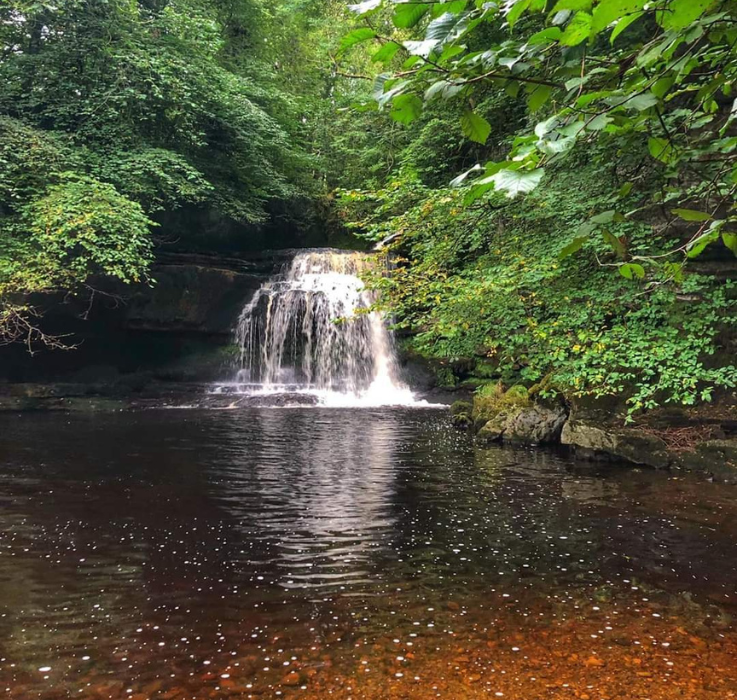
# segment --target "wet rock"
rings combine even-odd
[[[562,405],[550,408],[540,405],[535,405],[530,408],[523,409],[508,418],[505,424],[503,439],[512,442],[519,442],[529,444],[554,443],[558,441],[567,418],[567,414]]]
[[[667,468],[673,460],[664,441],[641,430],[622,427],[597,425],[572,417],[563,427],[561,434],[561,444],[573,447],[579,455],[586,457],[608,457],[620,458],[630,462],[662,469]]]
[[[722,440],[709,440],[697,445],[694,450],[680,453],[676,457],[674,467],[679,470],[701,472],[718,480],[730,483],[737,483],[737,439],[724,439]]]
[[[502,439],[506,427],[507,415],[505,414],[501,414],[486,422],[478,432],[477,437],[479,441],[489,443],[499,441]]]
[[[501,384],[485,385],[474,398],[473,417],[479,441],[488,443],[502,441],[526,444],[557,443],[567,416],[566,408],[558,404],[546,405],[533,401],[526,387],[520,385],[514,386],[505,391]]]
[[[309,406],[318,405],[318,398],[311,394],[307,394],[296,392],[288,392],[279,394],[245,397],[238,402],[241,406],[261,407]]]
[[[471,403],[466,401],[457,401],[452,404],[450,409],[452,418],[451,421],[454,426],[463,429],[468,429],[473,425],[473,421],[472,417],[473,407]]]

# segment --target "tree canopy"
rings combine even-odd
[[[690,403],[711,398],[716,389],[734,387],[737,377],[729,349],[735,294],[729,260],[737,250],[734,203],[737,186],[737,139],[735,133],[735,2],[713,0],[539,0],[416,2],[367,1],[352,5],[358,23],[345,35],[340,50],[348,73],[367,55],[378,70],[364,74],[374,85],[359,108],[385,114],[408,132],[395,169],[379,186],[344,190],[342,201],[353,229],[374,240],[388,239],[399,260],[395,273],[376,282],[416,352],[450,361],[449,382],[454,359],[470,358],[477,373],[536,384],[544,394],[562,390],[571,395],[623,393],[634,412],[667,401]]]
[[[151,258],[151,228],[158,213],[189,205],[205,207],[242,223],[263,222],[269,200],[288,200],[310,186],[309,160],[296,132],[297,108],[274,79],[273,57],[263,46],[272,19],[256,1],[153,0],[64,0],[56,3],[14,0],[0,7],[0,191],[0,297],[5,301],[2,319],[7,340],[26,335],[33,328],[22,320],[27,304],[8,301],[33,292],[74,288],[100,272],[127,281],[143,278]]]
[[[267,221],[275,203],[320,211],[320,226],[340,225],[368,244],[382,243],[395,264],[372,282],[382,291],[380,304],[404,332],[406,349],[439,362],[442,379],[452,384],[462,373],[535,385],[542,394],[590,395],[622,394],[634,412],[668,402],[695,403],[735,386],[734,344],[737,160],[737,128],[734,87],[737,3],[732,0],[367,0],[348,6],[337,0],[64,0],[56,3],[10,0],[0,11],[0,340],[43,338],[34,319],[34,292],[85,289],[100,273],[125,281],[146,280],[159,236],[176,211],[203,211],[251,226]]]

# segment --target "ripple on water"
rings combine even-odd
[[[11,699],[256,697],[371,698],[579,697],[734,698],[737,648],[731,617],[737,592],[737,501],[732,488],[672,479],[663,474],[602,469],[544,452],[510,449],[479,450],[447,426],[445,415],[415,410],[267,410],[116,413],[91,416],[32,415],[0,417],[0,685]]]

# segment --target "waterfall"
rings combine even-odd
[[[236,331],[236,340],[240,350],[240,368],[237,375],[237,385],[245,392],[278,393],[312,393],[325,405],[407,405],[415,403],[413,395],[399,379],[393,340],[380,314],[370,309],[375,299],[373,293],[365,287],[360,275],[372,264],[371,258],[360,253],[331,250],[307,250],[299,253],[281,271],[259,289],[241,312]]]

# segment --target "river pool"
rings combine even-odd
[[[549,451],[503,448],[477,449],[467,436],[451,429],[446,412],[424,409],[296,409],[146,410],[87,414],[35,413],[0,415],[0,691],[11,700],[102,699],[306,698],[347,700],[505,698],[509,700],[568,699],[737,698],[737,636],[732,618],[737,605],[737,488],[659,473],[591,464]]]

